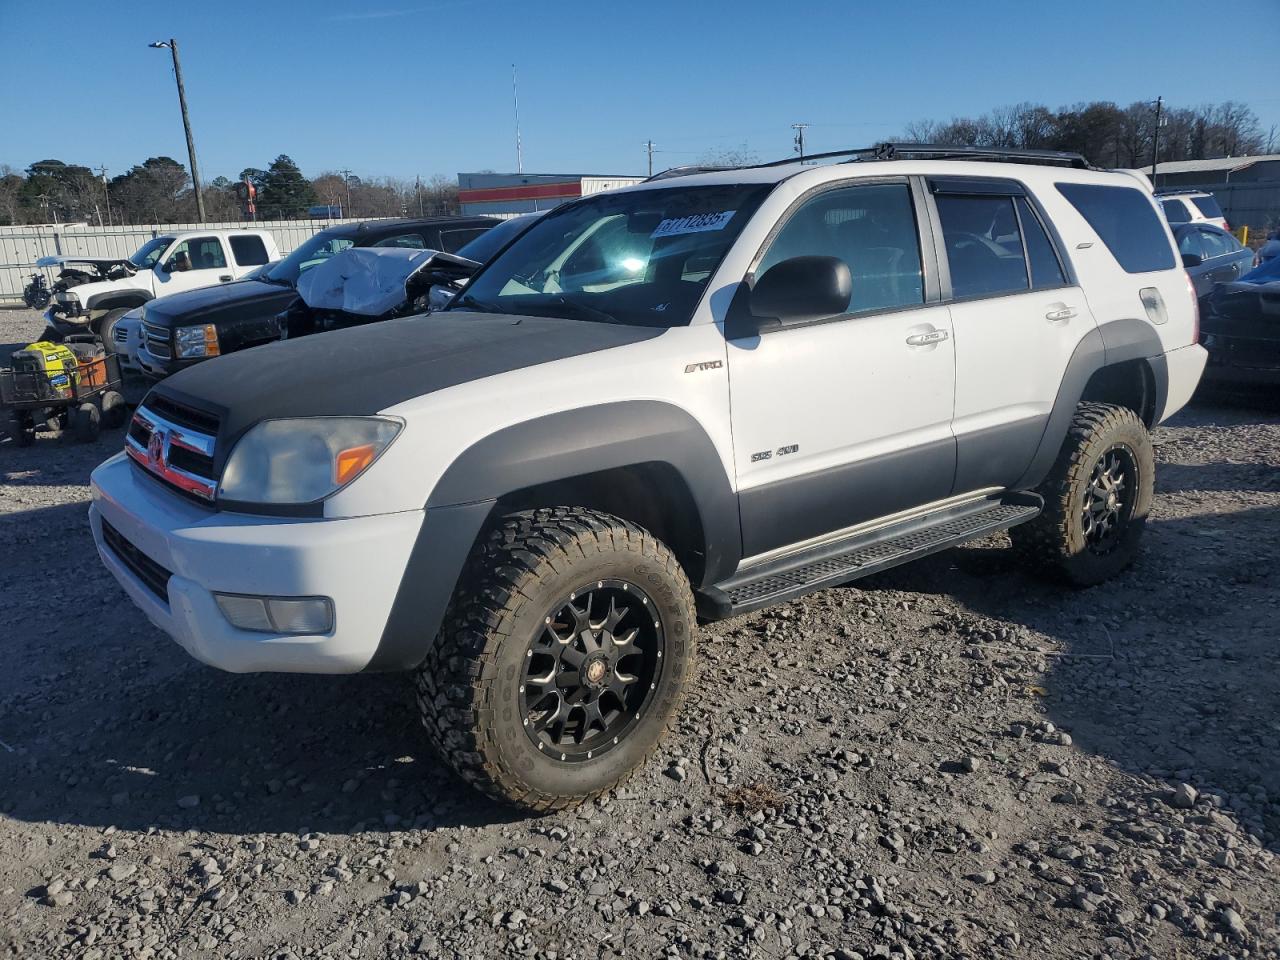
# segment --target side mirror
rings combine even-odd
[[[1203,264],[1203,258],[1199,255],[1191,253],[1182,253],[1181,258],[1184,268],[1192,268],[1197,267]]]
[[[839,258],[824,256],[799,256],[782,261],[769,268],[755,283],[750,295],[750,313],[756,320],[757,330],[764,330],[819,320],[846,313],[852,293],[852,281],[849,266]]]

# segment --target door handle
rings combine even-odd
[[[934,330],[929,332],[909,336],[905,339],[907,344],[913,346],[921,346],[938,343],[944,341],[949,338],[948,332],[944,330]]]
[[[218,278],[220,282],[229,282],[233,279],[231,275],[222,275]]]
[[[1074,308],[1068,307],[1049,311],[1045,315],[1046,320],[1053,322],[1061,322],[1069,320],[1077,316],[1077,312]]]

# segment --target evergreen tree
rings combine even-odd
[[[259,214],[265,218],[285,218],[305,216],[309,207],[317,204],[316,191],[291,158],[283,154],[274,160],[262,178],[259,196]]]

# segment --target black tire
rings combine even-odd
[[[36,431],[34,421],[30,415],[16,411],[11,411],[8,416],[7,425],[7,431],[16,445],[22,447],[28,447],[34,444],[36,437]]]
[[[125,399],[121,393],[113,390],[109,390],[103,394],[101,400],[102,404],[101,413],[102,424],[107,429],[116,429],[124,425],[128,418],[128,409]]]
[[[118,308],[110,311],[93,324],[93,331],[102,343],[106,353],[113,354],[117,352],[114,339],[114,329],[118,320],[133,308]]]
[[[473,548],[436,643],[417,673],[417,700],[428,737],[441,756],[466,781],[495,798],[538,813],[569,807],[603,794],[647,761],[675,715],[692,670],[695,651],[693,599],[686,576],[671,551],[644,529],[614,516],[586,509],[561,507],[516,513],[503,518]],[[585,687],[594,673],[597,718],[607,709],[616,715],[591,734],[584,703],[571,704],[559,688],[565,669]],[[573,721],[538,726],[562,710],[567,718],[582,710],[576,733],[584,738],[580,745],[554,746],[556,736],[573,738]],[[559,619],[572,603],[586,604],[586,618],[557,636]],[[532,673],[552,648],[561,649],[541,685]],[[625,683],[626,698],[602,691],[604,683]],[[620,650],[631,650],[603,666],[601,650]],[[550,687],[556,713],[538,709]],[[592,622],[592,603],[608,612],[603,620]],[[577,667],[566,667],[572,653]]]
[[[1081,587],[1100,584],[1126,569],[1136,558],[1153,498],[1155,465],[1152,446],[1147,429],[1136,413],[1128,408],[1102,403],[1080,403],[1058,457],[1038,491],[1045,499],[1045,509],[1039,517],[1010,531],[1016,549],[1043,571]],[[1107,480],[1118,468],[1123,482],[1107,488]]]
[[[77,441],[84,443],[94,442],[99,438],[101,430],[101,413],[95,404],[86,402],[79,405],[72,415],[72,428]]]

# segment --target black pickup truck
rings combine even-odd
[[[485,217],[436,217],[419,219],[390,219],[338,225],[319,232],[258,278],[189,291],[150,302],[144,309],[138,365],[152,379],[162,379],[178,370],[207,359],[280,339],[277,317],[298,299],[296,288],[300,274],[348,248],[376,246],[424,249],[456,253],[503,221]]]

